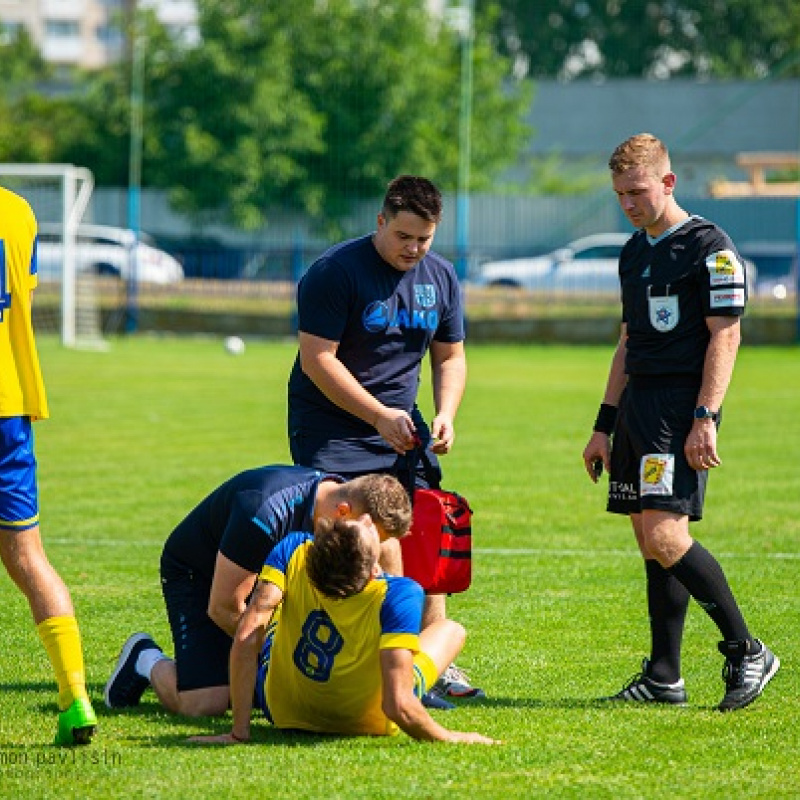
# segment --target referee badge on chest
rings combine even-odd
[[[679,322],[680,316],[679,299],[678,295],[669,295],[670,288],[668,284],[661,295],[652,296],[652,286],[647,286],[647,296],[649,312],[649,318],[652,326],[659,332],[668,332],[674,329]]]

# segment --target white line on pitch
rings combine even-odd
[[[510,556],[545,556],[570,558],[575,557],[600,557],[615,556],[620,557],[631,556],[640,557],[634,547],[630,550],[605,550],[587,548],[586,550],[568,549],[520,548],[474,548],[473,552],[477,555]],[[64,538],[47,538],[45,543],[55,545],[115,547],[128,546],[162,548],[164,542],[121,539],[90,539],[80,540]],[[800,553],[717,553],[719,558],[763,558],[781,560],[800,560]]]
[[[584,550],[570,550],[531,548],[474,548],[473,553],[481,555],[515,556],[591,557],[595,556],[632,556],[639,557],[638,552],[633,548],[629,550],[601,550],[588,548]],[[716,554],[721,558],[759,558],[795,560],[800,559],[800,553],[720,553]]]

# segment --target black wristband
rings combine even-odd
[[[605,403],[601,403],[593,428],[594,431],[606,434],[611,435],[614,429],[616,421],[618,408],[614,406]]]

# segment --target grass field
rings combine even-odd
[[[518,797],[676,798],[800,797],[800,471],[800,354],[797,349],[743,349],[729,396],[721,438],[722,465],[711,478],[705,519],[693,533],[719,557],[755,635],[766,639],[784,666],[758,703],[728,716],[712,710],[723,694],[717,630],[697,605],[689,611],[683,665],[691,705],[686,708],[601,707],[592,699],[617,689],[639,666],[648,644],[642,568],[625,520],[604,513],[604,489],[593,486],[583,473],[580,456],[601,396],[611,352],[609,348],[472,347],[469,386],[458,421],[457,447],[445,462],[445,485],[468,496],[475,510],[475,579],[470,591],[449,601],[450,615],[466,624],[470,637],[459,661],[489,698],[436,716],[447,727],[485,732],[506,742],[498,748],[418,744],[404,735],[390,740],[288,735],[256,721],[253,745],[222,749],[198,748],[185,742],[190,735],[227,729],[225,720],[185,720],[164,715],[149,691],[139,708],[122,713],[105,710],[101,693],[122,641],[134,630],[146,630],[172,652],[157,572],[161,545],[176,522],[212,488],[241,468],[289,460],[284,427],[286,378],[295,352],[292,343],[250,342],[242,357],[228,356],[217,339],[140,338],[114,341],[108,353],[66,351],[48,337],[39,342],[53,417],[37,426],[42,530],[51,559],[70,585],[83,629],[89,686],[100,718],[99,736],[91,747],[68,751],[51,746],[56,712],[52,675],[21,596],[0,573],[0,796],[32,798],[227,797],[304,798],[503,798]]]

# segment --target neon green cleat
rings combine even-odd
[[[54,744],[65,746],[90,744],[97,725],[97,719],[90,701],[86,698],[78,698],[71,704],[69,708],[59,714],[58,727]]]

